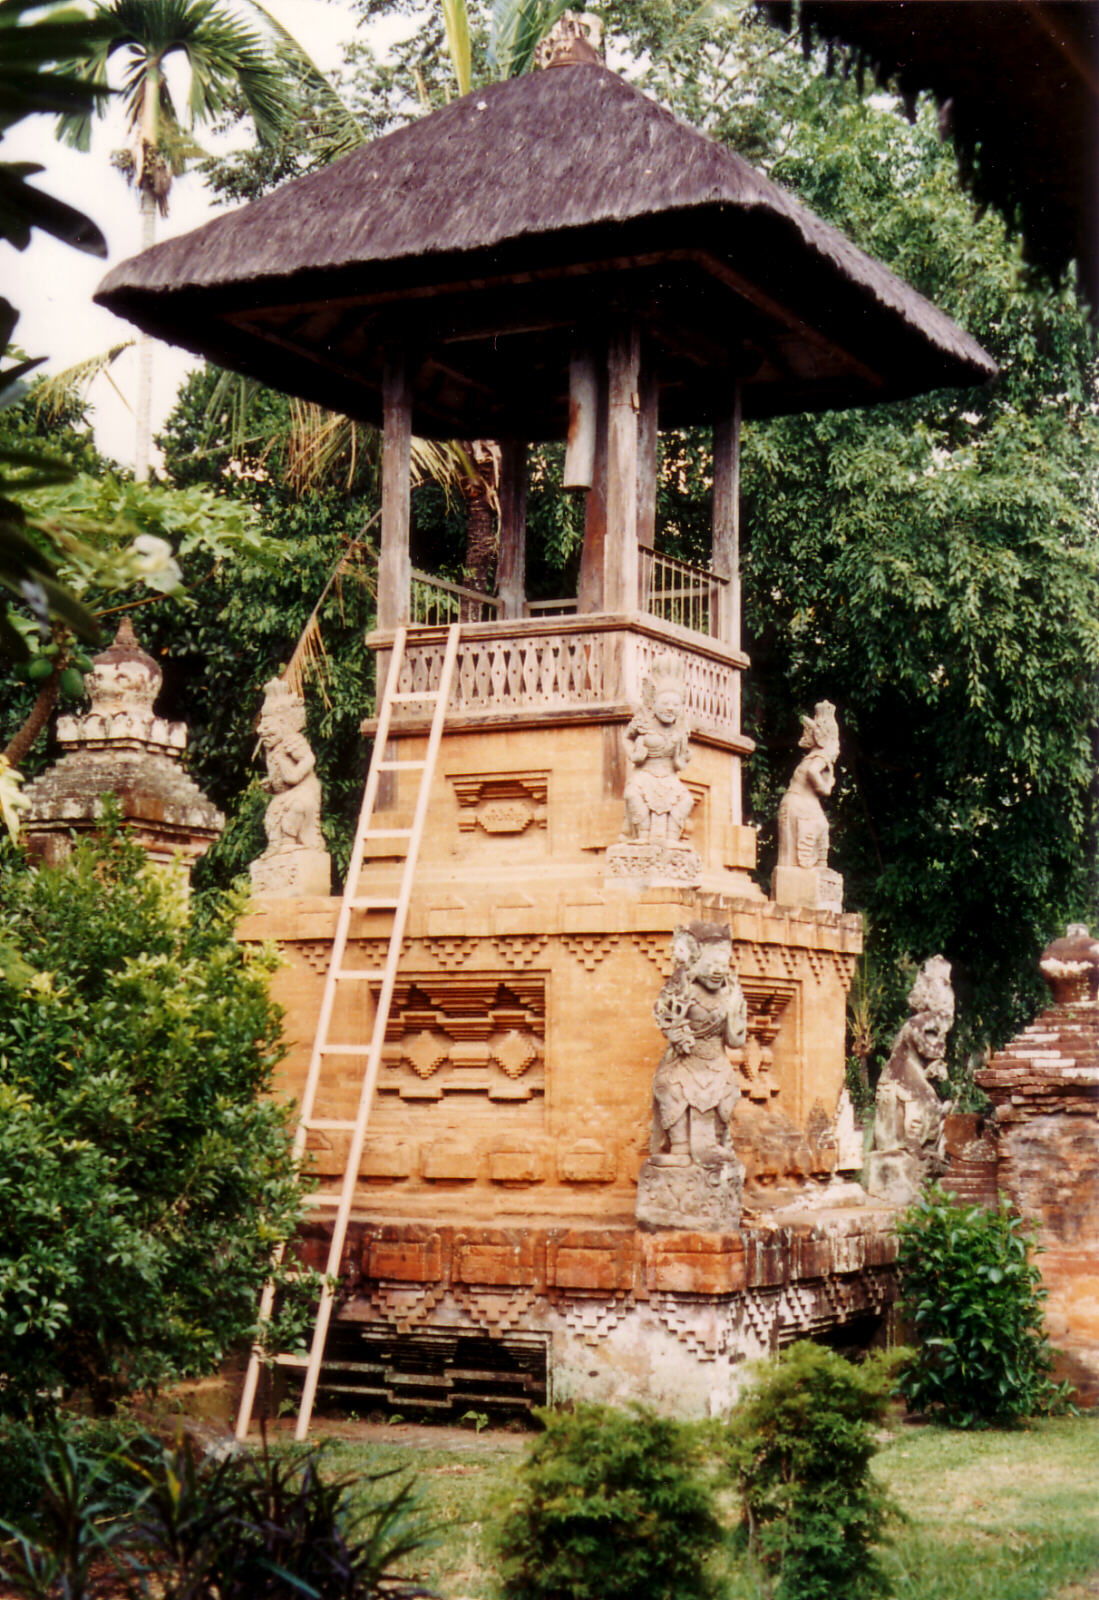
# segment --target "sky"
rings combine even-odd
[[[92,303],[92,294],[110,266],[140,251],[140,222],[137,195],[110,163],[110,153],[128,144],[124,118],[117,110],[97,124],[91,152],[83,154],[60,144],[54,136],[55,118],[29,118],[4,139],[4,159],[40,162],[47,170],[34,181],[49,193],[78,207],[95,221],[107,237],[109,254],[107,262],[64,246],[35,229],[29,249],[21,253],[0,241],[0,291],[21,313],[13,338],[29,356],[47,356],[42,371],[54,373],[106,350],[134,334],[132,326]],[[354,37],[356,18],[346,0],[264,0],[270,11],[300,41],[321,69],[330,72],[340,65],[342,44]],[[133,412],[137,362],[129,352],[110,368],[119,394],[105,377],[97,380],[90,394],[98,447],[124,465],[133,465]],[[200,175],[186,175],[173,183],[169,218],[158,221],[157,240],[185,232],[230,208],[211,206]],[[195,358],[158,342],[154,368],[154,429],[162,424],[172,406],[178,387]],[[385,39],[370,32],[375,49],[384,49]],[[205,148],[214,149],[210,139],[199,136]]]

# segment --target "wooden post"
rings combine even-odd
[[[409,530],[410,526],[410,472],[411,394],[403,351],[386,355],[383,376],[382,516],[377,588],[377,624],[380,629],[392,629],[409,620],[410,588]]]
[[[584,541],[581,556],[578,590],[578,611],[582,614],[601,613],[604,609],[604,564],[607,523],[607,377],[605,361],[599,364],[598,377],[597,415],[592,483],[586,498]]]
[[[637,516],[637,532],[639,546],[653,550],[655,541],[656,509],[659,444],[658,415],[658,390],[655,373],[647,362],[642,368],[639,389],[638,503]]]
[[[599,417],[599,375],[596,361],[590,350],[579,347],[571,356],[569,372],[569,418],[562,486],[567,490],[592,488],[594,475]]]
[[[501,441],[500,488],[500,541],[497,574],[497,592],[501,602],[501,613],[504,618],[518,618],[523,616],[525,597],[526,509],[528,481],[527,470],[528,445],[525,441]]]
[[[611,336],[608,365],[607,483],[607,528],[604,552],[604,604],[607,612],[633,615],[639,611],[638,578],[638,504],[640,331],[632,317],[615,329]]]
[[[741,591],[739,561],[739,453],[742,399],[740,381],[735,384],[731,408],[715,423],[713,445],[712,563],[714,571],[726,577],[718,637],[738,650],[741,645]]]

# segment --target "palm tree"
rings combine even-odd
[[[133,147],[120,162],[140,197],[143,249],[154,243],[156,214],[166,215],[172,182],[201,151],[192,138],[193,129],[222,115],[242,98],[261,142],[274,142],[291,123],[297,104],[292,84],[287,83],[262,37],[231,14],[218,0],[97,0],[94,15],[103,31],[92,49],[72,66],[95,85],[108,86],[116,56],[122,60],[122,87]],[[138,482],[147,479],[151,438],[152,346],[148,340],[140,341],[135,473]],[[180,120],[165,73],[165,64],[171,55],[183,56],[191,74],[185,121]],[[92,114],[86,109],[60,117],[57,134],[66,142],[85,151],[90,145]],[[106,108],[100,100],[94,113],[101,116]]]

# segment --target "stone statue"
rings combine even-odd
[[[320,826],[321,790],[315,770],[315,757],[304,733],[306,712],[304,700],[278,678],[267,683],[258,729],[265,756],[267,772],[261,786],[272,795],[265,814],[266,850],[251,866],[253,892],[268,896],[328,895],[332,873]]]
[[[933,1081],[946,1079],[945,1043],[954,1020],[954,997],[950,979],[950,965],[942,956],[934,956],[924,963],[907,998],[913,1014],[899,1031],[878,1084],[872,1150],[869,1157],[867,1187],[871,1194],[902,1206],[913,1202],[926,1178],[944,1171],[943,1127],[951,1102],[940,1099]]]
[[[802,716],[803,731],[798,745],[807,751],[795,770],[778,810],[778,857],[772,884],[772,896],[778,903],[815,906],[825,909],[842,910],[842,878],[828,867],[829,823],[821,801],[832,793],[835,785],[835,765],[839,755],[839,733],[834,706],[828,701],[817,702],[813,718]]]
[[[694,798],[677,774],[689,763],[689,730],[684,713],[685,691],[683,662],[667,653],[656,658],[643,686],[644,705],[630,721],[625,734],[626,754],[633,769],[625,783],[625,839],[667,843],[679,841]]]
[[[730,929],[726,925],[696,922],[676,930],[673,939],[674,970],[655,1001],[654,1016],[668,1043],[654,1076],[652,1150],[639,1179],[637,1218],[643,1226],[722,1230],[738,1226],[744,1169],[729,1142],[730,1123],[740,1096],[738,1062],[726,1052],[741,1050],[747,1038],[747,1009],[743,993],[731,967],[732,946]]]
[[[641,878],[649,885],[663,883],[696,885],[701,879],[702,863],[699,854],[681,840],[695,798],[678,774],[690,760],[689,729],[685,713],[686,694],[683,659],[667,652],[655,658],[642,686],[643,703],[625,730],[625,747],[629,769],[624,788],[625,817],[621,841],[608,849],[608,870],[612,876]]]

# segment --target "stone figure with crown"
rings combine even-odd
[[[699,883],[702,867],[701,857],[682,838],[695,797],[679,775],[690,759],[684,667],[682,658],[667,652],[656,657],[642,685],[643,704],[633,716],[625,732],[625,748],[629,769],[624,788],[624,822],[622,840],[608,851],[608,870],[612,876],[645,878],[647,882]]]
[[[332,869],[320,828],[321,791],[313,752],[304,734],[306,711],[304,700],[279,678],[267,683],[258,729],[268,771],[261,784],[272,796],[265,814],[266,849],[250,868],[253,893],[273,897],[329,895]]]
[[[772,897],[778,904],[801,905],[839,911],[843,909],[843,881],[841,875],[828,867],[829,825],[822,801],[833,793],[840,742],[834,704],[823,700],[815,706],[813,718],[802,715],[802,732],[798,745],[806,751],[795,770],[778,810],[778,857],[772,880]]]
[[[731,931],[727,925],[693,922],[673,933],[674,970],[654,1003],[654,1016],[668,1043],[653,1080],[653,1126],[649,1159],[644,1164],[639,1181],[637,1215],[640,1225],[720,1231],[738,1226],[744,1170],[730,1143],[730,1125],[740,1094],[739,1070],[747,1035],[747,1006],[733,969]]]
[[[945,1044],[955,1016],[950,964],[938,954],[926,960],[909,992],[908,1003],[912,1014],[898,1033],[877,1087],[872,1150],[868,1159],[867,1188],[872,1195],[905,1206],[915,1200],[924,1181],[946,1170],[943,1144],[945,1119],[952,1106],[938,1095],[934,1082],[946,1079]]]

